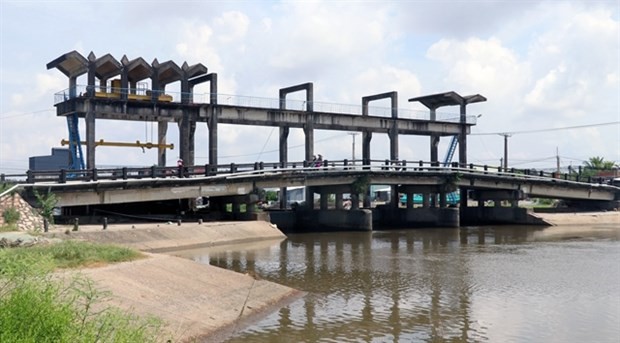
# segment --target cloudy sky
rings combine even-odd
[[[482,114],[468,141],[468,160],[473,163],[498,165],[503,154],[503,133],[512,133],[509,142],[509,162],[510,166],[540,168],[556,166],[556,151],[563,166],[578,165],[594,155],[620,163],[620,6],[618,1],[483,1],[276,1],[18,1],[0,0],[0,173],[22,173],[28,168],[28,156],[48,155],[67,135],[66,120],[55,115],[54,94],[68,87],[68,80],[59,70],[46,70],[46,63],[74,49],[80,53],[144,59],[204,64],[219,76],[219,92],[233,96],[277,98],[279,88],[313,81],[315,101],[359,105],[363,96],[392,91],[399,93],[399,108],[421,110],[421,106],[407,102],[408,98],[453,90],[462,95],[483,94],[489,101],[468,106],[468,114]],[[219,137],[220,163],[266,161],[277,161],[278,131],[271,128],[221,125]],[[121,142],[156,141],[157,127],[149,123],[102,121],[97,121],[96,139]],[[316,131],[315,151],[330,159],[351,158],[353,138],[357,143],[356,158],[361,158],[361,139],[339,131]],[[156,151],[133,148],[98,147],[97,166],[151,165],[157,162]],[[428,137],[400,137],[400,158],[413,161],[429,159]],[[289,137],[289,160],[303,160],[303,131],[293,128]],[[197,127],[196,163],[208,162],[206,123]],[[372,143],[372,159],[389,158],[388,137],[375,134]],[[178,129],[171,124],[168,139],[176,145],[168,154],[168,165],[174,165],[178,154]],[[440,156],[444,155],[449,139],[441,139]],[[458,113],[457,107],[444,107],[439,112]],[[197,87],[196,92],[208,92],[208,88]]]

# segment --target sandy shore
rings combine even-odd
[[[163,320],[165,333],[162,342],[170,338],[172,342],[218,342],[253,322],[304,295],[300,291],[264,280],[257,280],[251,276],[169,255],[148,253],[146,259],[69,272],[82,274],[95,282],[97,289],[111,293],[108,304],[141,315],[153,315]],[[161,224],[110,225],[104,232],[101,226],[80,226],[79,231],[65,234],[71,227],[58,226],[45,236],[69,239],[81,239],[89,241],[122,245],[145,251],[163,251],[271,240],[275,242],[286,238],[276,227],[266,222],[193,223],[185,223],[180,226]]]
[[[554,225],[584,225],[593,224],[591,225],[607,224],[611,225],[616,224],[620,226],[620,211],[609,211],[607,212],[582,212],[560,213],[535,213],[535,215],[545,220]]]

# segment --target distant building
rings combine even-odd
[[[65,148],[52,148],[51,151],[52,151],[51,155],[43,156],[33,156],[29,158],[29,170],[49,170],[70,169],[70,153],[69,149]]]

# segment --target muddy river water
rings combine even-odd
[[[537,227],[486,227],[347,233],[323,233],[291,235],[283,241],[242,247],[192,250],[178,254],[191,259],[244,273],[306,291],[307,295],[235,334],[228,342],[620,342],[620,228],[616,225],[554,227],[542,229]]]

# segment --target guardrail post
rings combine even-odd
[[[259,166],[257,161],[256,163],[255,161],[253,169],[256,171],[257,169],[258,171]]]
[[[66,183],[66,169],[62,169],[60,170],[59,183]]]
[[[103,230],[106,230],[108,225],[108,219],[109,218],[105,217],[103,219]]]
[[[385,163],[385,167],[382,167],[382,170],[388,170],[389,168],[390,161],[387,158],[384,163]]]
[[[230,173],[235,173],[237,171],[237,167],[236,167],[235,163],[231,163],[230,166]]]
[[[345,159],[343,160],[344,170],[348,170],[347,165],[348,167],[348,159]]]
[[[292,168],[296,168],[296,163],[293,163],[292,166]]]
[[[501,173],[502,172],[502,168],[500,165],[498,168],[498,173]]]
[[[98,174],[97,168],[93,168],[92,170],[91,168],[91,180],[94,181],[98,181],[98,176],[97,172]]]
[[[152,165],[154,166],[151,166],[150,170],[151,176],[151,178],[155,178],[157,177],[156,173],[157,171],[156,166]]]
[[[27,177],[27,183],[34,183],[34,176],[32,170],[28,170],[26,173]]]
[[[259,169],[262,170],[264,169],[264,164],[261,160],[261,162],[259,162]]]
[[[127,167],[123,167],[122,170],[122,178],[123,180],[127,180],[128,176]]]
[[[514,167],[510,169],[510,173],[513,173],[514,175],[515,171]]]
[[[592,183],[592,177],[590,176],[589,175],[587,181],[588,179],[588,183]]]
[[[544,171],[541,170],[540,172],[540,176],[543,177],[544,177]]]
[[[5,174],[0,174],[0,182],[3,182],[4,183],[6,179],[5,178]]]
[[[457,168],[459,167],[458,162],[452,162],[451,165],[452,168]]]
[[[473,169],[472,170],[474,169],[474,164],[472,163],[469,164],[469,169]]]
[[[402,169],[404,172],[407,168],[406,165],[407,167],[407,162],[406,160],[402,160],[401,166],[402,164]]]
[[[423,167],[424,162],[421,160],[419,160],[419,167]]]
[[[488,166],[486,165],[483,166],[484,170],[484,174],[487,174],[488,168]]]
[[[564,180],[568,180],[568,173],[565,173],[564,176]]]

